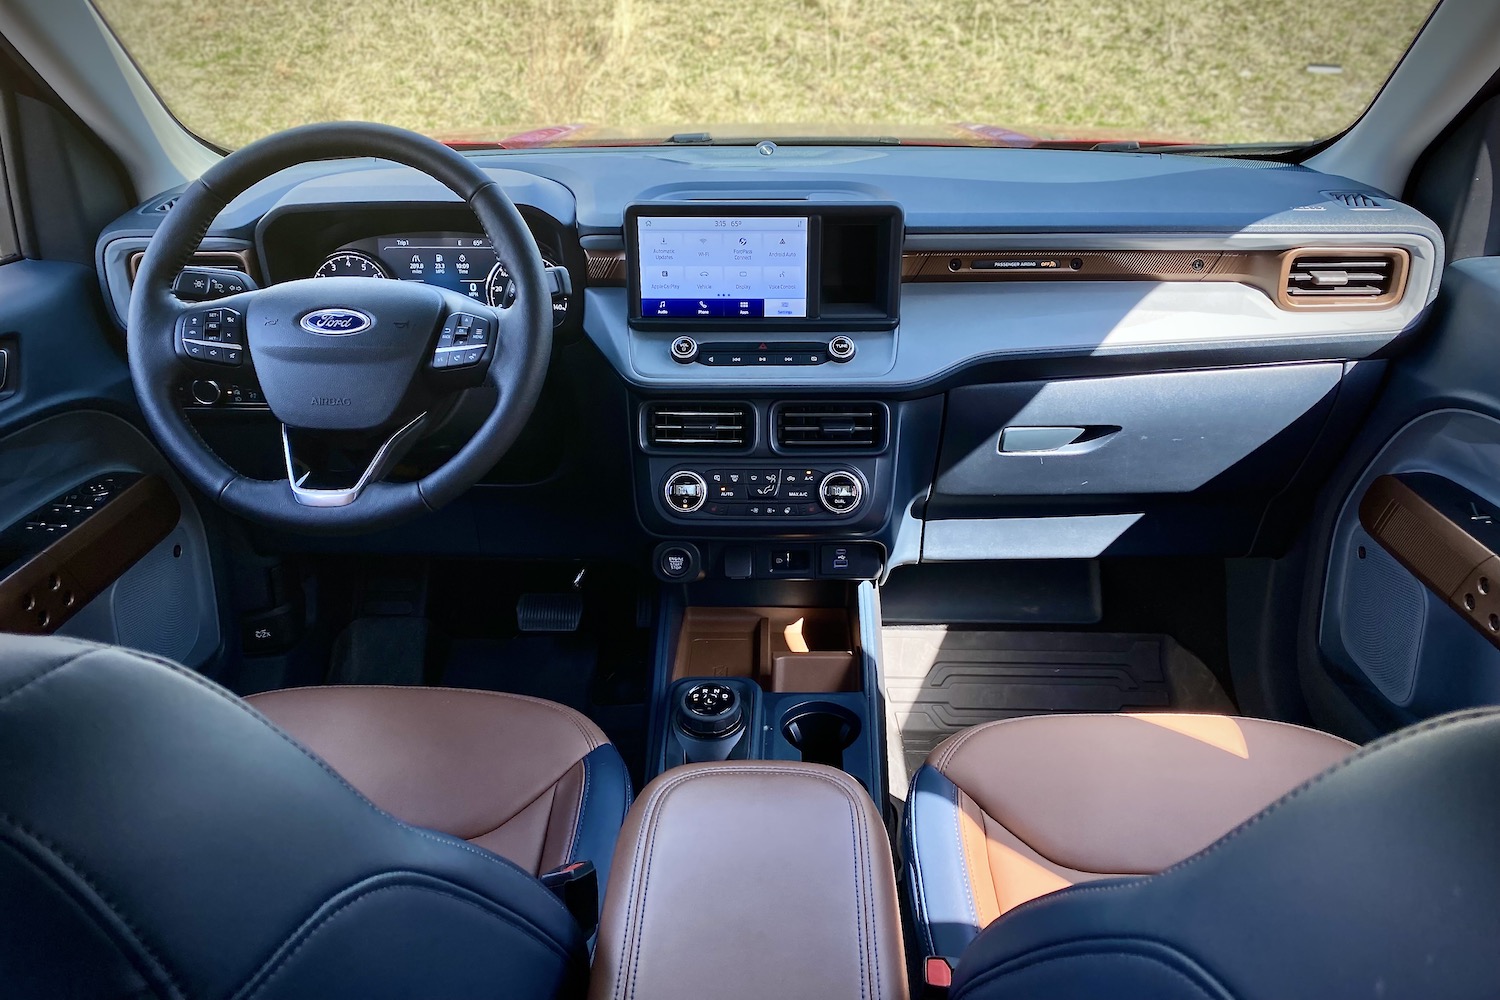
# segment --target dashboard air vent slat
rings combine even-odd
[[[775,421],[777,446],[788,449],[829,447],[856,448],[877,448],[883,446],[886,427],[886,409],[877,403],[786,403],[778,408]]]
[[[1390,253],[1365,254],[1352,252],[1338,255],[1302,254],[1292,259],[1287,274],[1285,293],[1290,301],[1315,301],[1321,299],[1381,299],[1391,295],[1394,289],[1399,263]]]
[[[646,428],[648,444],[658,447],[693,447],[744,448],[752,442],[753,413],[747,405],[738,403],[712,404],[653,403],[648,405],[646,413]]]
[[[1358,211],[1389,211],[1390,209],[1377,200],[1374,196],[1358,191],[1329,191],[1324,192],[1330,199],[1341,203],[1347,208]]]

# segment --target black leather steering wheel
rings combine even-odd
[[[477,483],[510,448],[538,401],[551,353],[552,315],[544,263],[527,225],[500,187],[462,154],[416,133],[378,124],[336,123],[300,127],[273,135],[231,153],[187,187],[152,239],[138,270],[129,309],[127,342],[130,373],[145,418],[163,449],[188,481],[237,515],[275,527],[306,532],[348,532],[380,529],[443,506]],[[378,157],[412,167],[443,183],[469,205],[512,276],[516,291],[513,304],[497,309],[455,292],[417,282],[348,277],[294,280],[205,302],[183,302],[173,294],[172,285],[221,209],[255,182],[301,162],[358,156]],[[213,453],[188,422],[173,391],[186,378],[232,377],[253,368],[271,410],[282,423],[287,479],[270,481],[243,477]],[[496,390],[496,405],[466,445],[437,470],[414,482],[382,481],[404,452],[449,411],[459,393],[483,385]],[[341,467],[323,470],[297,453],[310,444]]]

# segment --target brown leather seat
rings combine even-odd
[[[618,754],[593,722],[566,706],[518,695],[448,688],[359,686],[333,686],[272,691],[247,698],[256,709],[332,766],[346,780],[379,807],[406,822],[460,837],[506,858],[534,875],[580,860],[593,861],[603,887],[616,838],[631,798],[630,779]]]
[[[985,926],[1025,901],[1080,882],[1118,876],[1156,873],[1202,850],[1290,790],[1349,756],[1357,747],[1336,737],[1296,726],[1262,720],[1186,714],[1030,716],[978,726],[954,736],[935,749],[915,775],[908,801],[904,840],[917,925],[929,954],[956,957]]]

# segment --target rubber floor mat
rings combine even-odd
[[[890,759],[893,772],[903,763],[908,776],[940,742],[956,732],[988,721],[1034,714],[1176,709],[1184,711],[1233,712],[1233,704],[1205,665],[1164,635],[948,629],[942,626],[890,626],[883,629],[883,667],[891,719],[900,735],[902,760]],[[892,792],[904,795],[904,784],[892,773]]]

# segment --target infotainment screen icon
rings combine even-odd
[[[800,319],[809,316],[809,218],[793,216],[679,216],[655,215],[639,218],[635,259],[638,263],[639,315],[643,318],[676,319]]]

